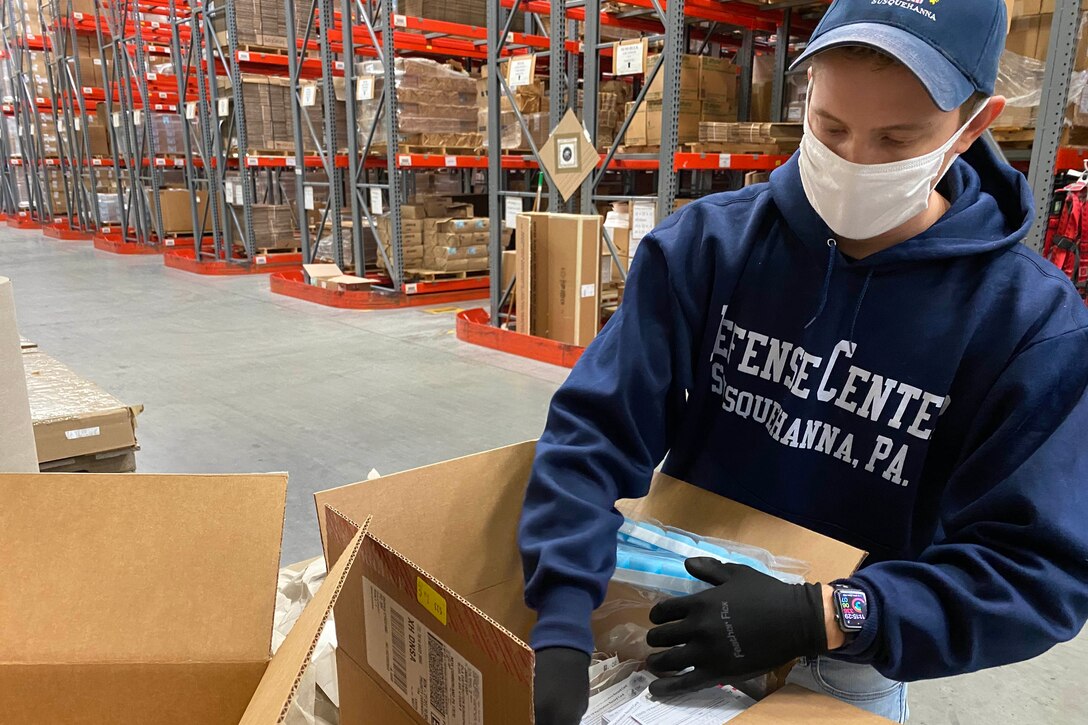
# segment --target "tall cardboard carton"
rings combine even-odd
[[[532,720],[533,653],[526,643],[535,618],[523,601],[523,575],[516,540],[518,522],[535,448],[532,441],[319,493],[316,498],[326,557],[334,562],[358,533],[357,521],[370,521],[335,608],[342,725],[402,725],[450,721],[449,712],[459,713],[456,721],[495,725],[528,725]],[[647,498],[617,504],[625,514],[658,520],[712,536],[738,540],[809,561],[811,581],[830,581],[851,574],[865,552],[665,476],[657,476]],[[787,687],[734,720],[740,725],[773,722],[792,725],[827,716],[824,722],[876,725],[887,721],[812,692]],[[649,606],[627,608],[599,622],[603,628],[620,621],[646,624]],[[607,599],[631,598],[631,590],[614,582]],[[432,660],[420,652],[443,664],[444,677],[424,666]],[[422,683],[435,683],[429,690],[444,697],[419,697]],[[403,632],[411,632],[413,649],[409,652]]]
[[[19,587],[0,598],[0,722],[60,725],[273,725],[282,722],[362,536],[350,544],[273,658],[269,655],[286,497],[286,475],[0,474],[0,567]]]
[[[598,333],[600,312],[600,281],[601,217],[594,215],[579,215],[536,213],[519,215],[517,225],[519,331],[554,340],[582,346],[588,345]]]

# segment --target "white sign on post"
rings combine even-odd
[[[186,119],[192,120],[196,118],[196,112],[197,106],[196,102],[186,102]]]
[[[641,42],[635,43],[618,43],[614,44],[613,67],[613,74],[619,76],[644,74],[645,45]]]
[[[302,88],[301,97],[301,105],[305,107],[315,106],[316,100],[316,85],[308,84]]]
[[[634,200],[631,206],[630,254],[633,259],[640,240],[654,229],[656,218],[656,200]]]
[[[371,188],[369,192],[370,199],[371,213],[374,214],[379,215],[383,213],[383,201],[381,188]]]
[[[120,112],[112,112],[111,116],[112,122],[113,127],[117,128],[121,126]]]
[[[357,100],[373,100],[375,95],[374,92],[375,89],[374,78],[370,76],[358,78],[356,97]]]
[[[515,88],[528,85],[532,82],[535,68],[535,55],[527,55],[513,58],[509,61],[508,76],[508,81],[511,88]]]
[[[218,115],[221,117],[226,117],[229,112],[229,107],[230,99],[226,98],[220,98],[217,105]]]
[[[234,204],[234,198],[233,183],[229,181],[225,183],[224,192],[225,200],[227,204]]]
[[[304,208],[311,211],[315,209],[314,194],[313,187],[307,186],[304,190]]]
[[[505,200],[505,217],[504,221],[507,228],[512,229],[516,228],[516,222],[517,216],[523,212],[523,205],[521,197],[514,197],[508,196]]]
[[[139,125],[143,122],[142,110],[134,110],[133,115],[134,125]]]

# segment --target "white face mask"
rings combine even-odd
[[[800,146],[799,168],[802,184],[807,198],[817,213],[836,234],[848,239],[859,240],[871,239],[897,227],[927,209],[931,193],[940,179],[946,155],[986,104],[982,105],[948,141],[933,151],[921,156],[896,162],[880,164],[858,164],[843,159],[822,143],[810,129],[807,104],[804,119],[804,132]],[[950,167],[957,155],[948,162]]]

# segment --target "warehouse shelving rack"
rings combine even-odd
[[[199,215],[194,200],[195,239],[202,241],[191,249],[173,250],[163,256],[167,266],[200,274],[221,275],[267,273],[297,265],[302,257],[296,253],[263,253],[257,247],[253,232],[253,207],[256,203],[257,179],[263,177],[270,195],[269,202],[283,203],[286,196],[281,174],[296,170],[296,156],[260,153],[267,150],[249,148],[242,83],[242,73],[281,77],[287,77],[287,54],[267,53],[240,47],[236,12],[233,2],[202,3],[193,4],[187,22],[174,10],[174,25],[180,36],[185,27],[189,28],[189,46],[175,55],[191,58],[191,65],[182,69],[180,56],[174,65],[180,76],[193,74],[198,97],[194,105],[187,105],[186,115],[193,115],[199,130],[197,143],[190,154],[191,160],[203,169],[203,176],[192,173],[187,181],[191,190],[207,186],[208,204],[207,218]],[[229,174],[238,176],[238,184],[232,184],[232,204],[228,202],[224,187]],[[214,26],[218,18],[225,19],[226,37],[221,39]],[[230,91],[223,93],[219,87],[219,76],[230,79]],[[240,210],[233,196],[239,192],[241,196]]]
[[[410,55],[447,58],[479,63],[486,60],[486,28],[397,14],[390,0],[342,0],[339,6],[330,0],[315,0],[308,5],[288,9],[288,33],[303,27],[303,37],[291,37],[288,45],[297,50],[289,62],[292,84],[297,156],[301,158],[306,139],[319,149],[296,174],[297,198],[308,199],[308,188],[329,189],[329,201],[313,239],[305,228],[300,231],[304,262],[313,261],[321,235],[329,235],[335,263],[345,269],[344,243],[350,233],[352,264],[359,275],[369,272],[363,241],[368,230],[377,237],[377,210],[371,203],[380,195],[383,209],[390,216],[390,239],[386,240],[388,255],[380,242],[376,249],[389,273],[372,293],[332,293],[308,284],[300,270],[271,275],[272,291],[332,306],[366,309],[440,303],[482,298],[489,283],[487,277],[432,281],[411,281],[403,265],[400,209],[413,186],[413,171],[448,169],[473,174],[488,168],[487,154],[405,153],[399,148],[396,124],[397,95],[395,83],[382,83],[379,111],[365,121],[356,91],[355,65],[346,59],[371,59],[382,63],[384,77],[393,78],[396,59]],[[306,63],[320,63],[322,101],[332,100],[336,84],[342,81],[345,90],[348,137],[347,154],[336,148],[334,117],[326,107],[324,128],[314,129],[305,117],[302,90],[306,78],[313,78]],[[518,47],[546,50],[552,42],[544,35],[516,33]],[[519,155],[504,155],[500,161],[504,169],[533,169],[537,164]],[[385,150],[379,155],[371,154],[377,129],[384,130]],[[324,179],[312,181],[314,169],[324,169]],[[326,30],[320,24],[323,17],[335,18]],[[575,51],[578,43],[568,42],[568,50]],[[306,57],[316,50],[320,59]],[[303,22],[293,22],[296,11]]]
[[[39,112],[50,112],[51,104],[34,93],[32,78],[32,53],[43,53],[47,40],[32,26],[26,9],[20,0],[12,0],[4,3],[3,52],[8,62],[14,89],[12,107],[20,137],[20,155],[8,159],[11,165],[18,168],[17,178],[22,180],[25,190],[25,198],[20,198],[18,211],[6,221],[11,226],[19,228],[39,228],[44,224],[53,222],[47,186],[43,184],[44,159]]]
[[[44,232],[47,236],[72,240],[90,240],[100,225],[96,188],[101,168],[93,165],[87,120],[95,110],[93,104],[104,96],[104,89],[91,86],[91,79],[84,78],[80,64],[68,62],[76,57],[78,38],[96,36],[93,26],[82,22],[82,14],[74,10],[72,0],[49,0],[43,6],[43,16],[48,17],[48,36],[52,52],[50,68],[54,105],[53,111],[56,127],[65,131],[59,140],[60,160],[66,204],[64,215],[54,215],[54,223],[45,226]]]
[[[630,0],[622,13],[604,13],[599,0],[505,0],[488,5],[488,77],[489,119],[499,118],[500,98],[507,98],[524,134],[529,130],[505,78],[505,48],[510,39],[511,14],[517,11],[548,16],[551,44],[548,50],[552,129],[574,103],[576,86],[567,79],[582,76],[581,119],[597,147],[598,90],[603,61],[613,46],[600,40],[601,25],[636,30],[649,40],[663,42],[664,48],[644,76],[642,86],[611,145],[601,155],[600,164],[583,183],[579,193],[564,205],[555,190],[549,183],[548,210],[567,211],[575,207],[595,212],[597,202],[631,199],[631,195],[613,197],[597,193],[597,188],[609,172],[653,172],[656,176],[658,220],[670,214],[677,195],[680,172],[692,172],[692,188],[709,190],[712,172],[770,170],[784,163],[788,156],[769,154],[713,154],[682,151],[678,146],[679,79],[682,53],[731,49],[741,70],[740,119],[746,119],[751,105],[752,72],[757,47],[775,52],[776,69],[772,102],[774,118],[781,120],[791,38],[799,31],[812,30],[813,22],[795,22],[793,8],[765,9],[741,3],[724,3],[707,0]],[[491,281],[489,314],[482,310],[463,312],[458,321],[458,334],[462,339],[559,364],[573,364],[579,353],[566,345],[508,332],[502,312],[514,287],[513,275],[502,275],[502,231],[507,199],[533,197],[534,192],[508,190],[500,164],[493,159],[489,166],[489,178],[501,181],[490,185],[491,236],[490,245]],[[663,75],[663,103],[662,141],[657,154],[621,152],[624,135],[658,74]],[[607,230],[604,239],[613,260],[613,269],[622,280],[627,273]],[[581,27],[581,57],[566,52],[568,37],[574,38]],[[501,142],[501,126],[493,121],[489,128],[489,146]],[[530,159],[538,164],[540,152],[533,145]]]

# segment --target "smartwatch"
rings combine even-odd
[[[868,616],[868,605],[866,593],[858,589],[850,587],[844,584],[834,584],[833,588],[834,602],[834,615],[839,627],[844,633],[851,635],[855,634],[863,628]]]

